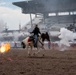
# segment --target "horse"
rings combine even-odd
[[[26,48],[28,51],[28,54],[30,55],[29,51],[30,52],[28,49],[30,46],[31,50],[32,51],[34,47],[34,38],[35,40],[34,36],[30,36],[22,40],[21,44],[22,46],[22,48]],[[38,37],[37,48],[38,52],[37,53],[41,51],[39,51],[40,49],[38,48],[41,48],[45,50],[44,45],[44,43],[43,43],[45,40],[46,38],[49,42],[50,40],[50,39],[48,35],[43,33]]]
[[[30,54],[30,52],[28,48],[31,48],[31,52],[33,49],[34,47],[35,49],[34,44],[34,40],[35,40],[34,36],[30,36],[26,37],[26,38],[22,40],[21,44],[22,48],[26,48],[28,50],[28,54]],[[38,37],[37,48],[38,52],[37,53],[39,52],[39,48],[40,48],[44,49],[43,44],[41,41],[41,36]]]
[[[46,39],[48,42],[48,47],[50,50],[50,45],[51,43],[49,34],[46,32],[47,33],[42,33],[41,35],[42,41],[43,43]]]

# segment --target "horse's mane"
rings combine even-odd
[[[41,35],[41,37],[42,39],[45,35],[43,32]]]

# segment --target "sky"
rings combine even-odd
[[[21,8],[16,6],[12,4],[12,2],[25,1],[23,0],[0,0],[0,23],[2,21],[5,27],[6,25],[8,29],[11,30],[11,29],[14,30],[19,29],[19,25],[20,23],[21,27],[25,26],[30,20],[30,15],[28,14],[23,14]],[[33,15],[32,16],[33,18]]]

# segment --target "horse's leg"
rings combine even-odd
[[[39,49],[38,41],[37,40],[37,45],[36,49],[37,49],[35,53],[34,54],[34,55],[39,53],[40,52]]]
[[[42,40],[39,40],[39,42],[41,46],[40,47],[42,50],[45,50],[45,48],[44,48],[44,40],[45,40],[45,38],[42,38]],[[44,53],[43,53],[43,56],[44,56]],[[39,49],[40,50],[40,49]],[[40,51],[39,51],[40,52]]]
[[[45,50],[44,45],[44,43],[39,40],[37,46],[38,44],[37,48],[38,52],[37,50],[36,54],[40,53],[40,48]],[[44,55],[44,54],[43,53],[43,55]]]
[[[43,43],[41,49],[42,47],[42,51],[43,49],[44,51],[42,55],[43,56],[45,56],[45,49],[46,50],[44,46],[44,40],[46,39],[43,39],[42,42]]]
[[[42,39],[42,42],[40,39],[38,40],[41,45],[40,48],[44,49],[44,42],[43,44],[44,39]]]
[[[30,45],[31,49],[30,54],[32,52],[33,48],[33,42],[31,42]]]
[[[41,46],[42,44],[41,48],[45,50],[44,45],[44,40],[43,38],[42,42]]]
[[[40,49],[38,47],[37,50],[34,54],[34,55],[39,53],[40,51]]]
[[[31,56],[33,48],[34,47],[33,42],[30,42],[29,44],[30,48],[30,49],[29,51]]]
[[[41,50],[44,50],[43,54],[41,55],[44,56],[46,55],[44,54],[45,52],[44,44],[40,44],[42,43],[39,44],[41,45],[40,48],[38,47],[38,52],[36,53],[40,53],[40,49],[41,48]]]
[[[29,48],[30,44],[28,42],[27,48],[29,57],[31,54],[30,53],[30,49]]]
[[[29,56],[30,54],[30,52],[28,48],[29,46],[27,44],[26,49]]]

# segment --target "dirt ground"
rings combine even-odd
[[[18,48],[16,48],[18,49],[14,48],[12,49],[8,52],[3,54],[0,54],[0,75],[76,75],[76,52],[75,48],[69,48],[68,50],[62,51],[57,50],[59,49],[42,50],[37,54],[36,55],[32,55],[38,50],[33,50],[31,56],[29,56],[27,50]],[[43,55],[44,53],[44,57]]]

